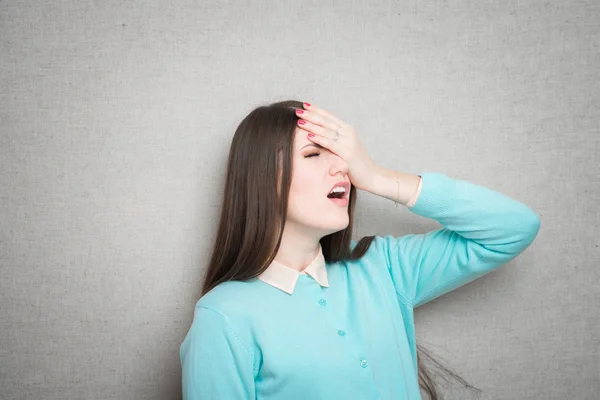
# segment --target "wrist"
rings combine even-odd
[[[395,202],[405,205],[411,200],[417,189],[421,178],[419,175],[408,174],[377,166],[374,169],[371,184],[366,190],[374,194],[388,199]]]

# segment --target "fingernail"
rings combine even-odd
[[[304,102],[303,104],[308,107],[312,106],[311,105],[310,103]]]
[[[297,109],[296,108],[296,112],[299,114],[303,114],[305,112],[303,110]]]
[[[306,121],[304,120],[299,120],[298,124],[299,123],[301,125],[305,125],[306,123]]]
[[[307,136],[310,138],[314,137],[316,135],[312,133],[309,133]]]

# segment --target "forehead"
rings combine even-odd
[[[320,149],[324,149],[324,147],[316,143],[314,143],[310,140],[307,137],[308,132],[304,130],[298,128],[295,133],[294,142],[294,150],[310,149],[314,149],[316,148]]]

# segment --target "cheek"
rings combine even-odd
[[[300,194],[304,194],[313,193],[318,190],[317,179],[317,174],[314,168],[310,168],[304,165],[303,168],[298,169],[292,178],[291,188],[291,192]]]
[[[308,181],[303,182],[298,182],[298,185],[293,185],[290,189],[290,201],[301,206],[307,203],[313,203],[317,198],[317,192],[313,184]]]
[[[304,174],[301,176],[296,176],[290,188],[290,206],[294,213],[301,213],[304,217],[306,213],[315,214],[315,211],[321,208],[323,204],[323,198],[326,198],[314,177],[308,174]]]

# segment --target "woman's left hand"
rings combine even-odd
[[[300,119],[297,126],[308,132],[308,139],[315,143],[320,145],[334,153],[343,159],[348,163],[348,172],[349,178],[352,184],[359,189],[366,190],[372,183],[376,167],[359,140],[353,127],[326,111],[313,105],[303,104],[304,110],[297,109],[297,115]]]

